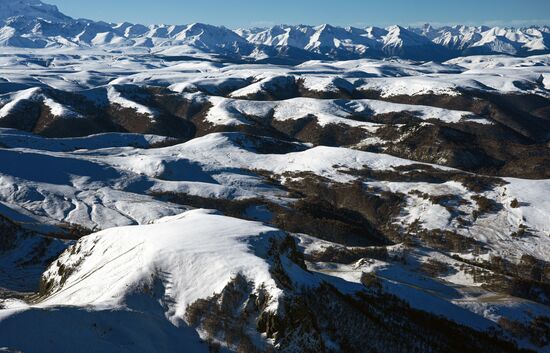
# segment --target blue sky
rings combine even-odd
[[[324,23],[359,26],[376,25],[383,26],[391,24],[412,25],[429,22],[436,24],[476,24],[520,26],[530,24],[550,24],[550,0],[362,0],[180,0],[43,0],[45,2],[57,5],[61,11],[73,17],[79,17],[116,22],[128,21],[142,24],[163,23],[178,24],[201,22],[226,26],[231,28],[257,26],[264,26],[283,23],[290,24],[319,24]]]

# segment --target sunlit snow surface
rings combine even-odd
[[[26,350],[62,351],[108,332],[98,347],[84,347],[81,351],[176,352],[184,345],[190,353],[207,351],[198,334],[183,322],[187,305],[220,292],[236,274],[242,274],[256,286],[266,288],[271,295],[270,310],[277,310],[279,297],[284,295],[269,271],[268,247],[271,239],[281,239],[287,234],[264,224],[231,218],[209,210],[194,210],[154,198],[153,193],[171,192],[203,197],[233,200],[263,198],[281,204],[290,203],[287,191],[269,183],[254,170],[280,176],[288,172],[309,172],[341,184],[359,179],[345,171],[367,167],[378,172],[418,163],[382,153],[364,152],[350,148],[303,145],[303,151],[278,154],[258,154],[242,133],[213,133],[164,148],[148,148],[171,140],[161,136],[112,133],[79,138],[51,139],[9,129],[0,129],[0,213],[23,218],[30,228],[55,227],[61,222],[80,225],[98,231],[77,242],[78,252],[65,251],[44,274],[57,283],[52,293],[31,305],[14,299],[0,300],[0,346],[16,346]],[[454,124],[469,120],[489,126],[493,122],[462,111],[373,100],[296,98],[271,101],[248,100],[243,98],[283,85],[290,78],[303,80],[304,87],[312,92],[336,92],[352,88],[379,91],[383,97],[426,94],[456,95],[465,90],[529,93],[549,97],[550,55],[519,59],[504,56],[459,58],[441,64],[431,63],[420,64],[402,60],[359,60],[343,62],[307,62],[297,66],[240,64],[225,63],[200,55],[190,59],[170,60],[143,49],[133,49],[124,54],[98,49],[53,49],[29,50],[5,48],[0,56],[0,118],[17,109],[23,101],[40,101],[50,108],[52,114],[70,118],[82,118],[41,91],[46,87],[78,92],[95,99],[98,105],[115,104],[156,120],[157,111],[120,94],[119,87],[126,84],[161,86],[185,97],[211,102],[204,119],[215,126],[239,126],[249,124],[248,116],[270,116],[277,121],[296,120],[315,112],[319,125],[340,124],[372,131],[381,125],[350,118],[395,112],[413,112],[424,124],[433,121]],[[386,290],[408,301],[413,307],[435,313],[484,331],[504,316],[527,321],[536,315],[550,315],[548,307],[511,297],[497,298],[479,288],[470,276],[460,271],[445,278],[445,282],[428,279],[407,267],[381,261],[347,265],[308,263],[310,272],[293,267],[290,278],[301,286],[315,286],[325,279],[347,294],[362,290],[361,274],[376,270]],[[412,195],[396,221],[408,225],[418,221],[427,229],[452,230],[487,244],[492,254],[513,258],[527,254],[546,261],[550,252],[550,180],[504,179],[509,183],[483,195],[504,205],[502,209],[474,221],[471,227],[458,229],[446,208]],[[455,194],[472,203],[460,207],[467,214],[473,210],[472,192],[455,180],[441,184],[365,180],[366,186],[406,194],[414,190],[433,195]],[[295,236],[301,249],[308,252],[338,245],[302,234]],[[164,303],[152,303],[140,291],[158,278],[165,288]],[[414,262],[434,258],[452,265],[457,261],[436,251],[420,248],[408,254]],[[529,238],[511,238],[511,234],[522,224],[533,233]],[[75,270],[61,283],[59,266],[75,266]],[[0,264],[13,265],[17,254],[0,255]],[[46,342],[55,334],[66,347]],[[513,199],[519,200],[519,208],[509,207]],[[117,323],[129,324],[123,331]],[[60,249],[70,244],[55,243]]]
[[[382,89],[384,96],[419,94],[423,93],[454,94],[461,89],[494,90],[501,92],[545,92],[544,80],[550,72],[548,66],[550,55],[517,58],[501,56],[486,56],[457,58],[441,64],[429,62],[421,65],[405,60],[375,60],[367,59],[338,62],[309,61],[297,66],[259,65],[255,64],[241,65],[205,60],[209,57],[198,55],[182,61],[153,53],[139,48],[129,49],[122,56],[118,50],[65,48],[51,49],[29,49],[3,48],[0,57],[0,93],[22,91],[25,87],[30,88],[47,85],[55,88],[69,90],[81,90],[112,84],[143,83],[167,86],[173,85],[174,90],[189,90],[193,87],[226,86],[233,87],[232,97],[245,96],[273,84],[281,83],[281,78],[291,76],[303,78],[306,86],[313,91],[353,87],[367,89]],[[115,91],[111,91],[110,98],[119,99]],[[135,106],[139,110],[148,113],[142,108]]]

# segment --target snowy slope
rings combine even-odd
[[[201,298],[206,298],[222,290],[233,277],[240,273],[253,282],[257,289],[264,286],[269,292],[275,306],[280,293],[269,272],[269,265],[261,258],[266,256],[270,239],[279,239],[285,235],[281,232],[259,224],[226,217],[204,210],[194,210],[173,217],[159,220],[155,224],[138,227],[120,228],[97,233],[79,243],[80,253],[75,256],[67,252],[59,258],[59,264],[50,268],[45,274],[46,281],[53,281],[52,293],[40,303],[40,307],[56,305],[99,306],[104,305],[117,306],[134,290],[151,284],[151,277],[159,276],[166,286],[164,295],[171,300],[168,319],[175,323],[183,318],[188,305]],[[60,265],[77,267],[71,276],[62,284],[57,272]],[[155,232],[158,237],[150,237]]]
[[[93,343],[80,350],[85,352],[116,351],[151,351],[176,352],[183,347],[192,352],[202,352],[206,349],[199,341],[199,337],[207,338],[206,333],[198,329],[198,334],[188,326],[190,305],[227,289],[237,276],[242,276],[250,285],[248,296],[252,298],[265,296],[267,301],[262,304],[263,312],[283,313],[280,303],[293,292],[291,288],[281,288],[274,271],[273,245],[285,240],[285,233],[262,224],[226,217],[208,210],[194,210],[175,216],[161,219],[150,225],[118,228],[95,233],[82,239],[62,254],[43,275],[44,292],[31,303],[13,300],[3,300],[0,312],[0,339],[4,345],[32,352],[38,351],[51,352],[74,348],[83,341]],[[362,262],[348,266],[325,263],[310,264],[311,273],[306,271],[284,256],[281,265],[293,285],[303,289],[319,287],[321,280],[332,284],[344,293],[351,294],[363,290],[360,273],[376,271],[383,280],[385,290],[405,299],[413,307],[440,315],[448,315],[458,322],[482,330],[489,330],[498,316],[495,310],[507,310],[515,315],[528,315],[522,310],[543,313],[545,309],[525,303],[509,307],[505,304],[493,303],[492,314],[480,312],[478,307],[465,309],[453,302],[461,299],[456,291],[409,270],[380,261]],[[62,332],[61,326],[53,324],[61,320],[74,322],[79,331],[69,335]],[[269,341],[258,333],[251,331],[257,347],[268,347]],[[21,330],[31,322],[44,329]],[[135,330],[142,330],[148,334],[135,336]],[[56,337],[44,342],[42,337]],[[313,240],[305,237],[306,243]]]
[[[1,201],[19,205],[39,216],[49,217],[53,223],[63,221],[100,229],[131,224],[146,224],[160,216],[175,214],[183,208],[155,200],[146,194],[153,192],[174,192],[203,197],[220,198],[232,200],[258,198],[275,200],[287,194],[276,186],[266,184],[262,178],[248,171],[266,171],[274,175],[307,172],[338,182],[347,183],[358,179],[344,170],[361,170],[365,168],[382,171],[390,171],[396,168],[415,164],[415,162],[378,153],[363,152],[346,148],[316,147],[300,152],[281,154],[257,154],[252,143],[246,145],[247,136],[240,134],[211,134],[179,145],[157,149],[142,150],[130,148],[77,151],[72,153],[42,152],[25,149],[0,151],[8,164],[0,167],[2,188],[6,192],[0,193]],[[419,221],[425,229],[448,229],[486,243],[494,252],[512,258],[527,254],[543,259],[550,248],[547,238],[550,231],[545,220],[549,217],[545,199],[520,190],[547,190],[547,181],[509,179],[507,185],[482,193],[473,192],[460,183],[450,181],[444,184],[411,182],[369,181],[364,184],[378,189],[410,195],[402,214],[396,221],[409,225]],[[456,210],[470,216],[476,208],[474,197],[483,196],[507,206],[516,198],[521,204],[519,208],[506,207],[479,218],[468,216],[472,223],[468,228],[456,228],[459,220],[449,211],[440,205],[411,193],[415,190],[435,196],[452,194],[469,201]],[[21,161],[32,161],[32,165],[56,165],[65,172],[52,172],[39,176],[33,174],[31,169],[14,168],[12,161],[16,154]],[[514,238],[511,234],[519,229],[522,224],[538,237]]]
[[[152,225],[114,229],[98,233],[85,238],[60,257],[44,275],[50,289],[49,293],[30,307],[16,302],[4,303],[7,307],[0,311],[1,330],[0,341],[5,345],[35,352],[38,338],[51,335],[57,339],[38,345],[43,352],[70,349],[82,342],[99,342],[78,350],[88,352],[110,351],[139,352],[153,351],[176,352],[183,347],[190,352],[206,352],[196,332],[186,327],[185,319],[188,306],[199,299],[204,299],[222,291],[235,276],[242,275],[253,284],[256,295],[261,290],[270,294],[266,310],[277,311],[279,297],[284,294],[271,275],[268,251],[273,241],[283,240],[284,233],[261,224],[225,217],[210,211],[196,210],[173,217],[161,219]],[[28,332],[24,335],[16,332],[31,320],[40,327],[64,318],[79,326],[78,333],[67,336],[55,329]],[[119,321],[128,322],[133,329],[121,331],[119,327],[107,335],[101,334]],[[302,274],[296,273],[293,277],[305,284],[309,275],[302,270]],[[59,277],[60,268],[73,269],[69,277]],[[30,334],[35,340],[24,339]]]
[[[353,126],[362,126],[366,128],[380,127],[380,124],[359,121],[351,119],[353,117],[357,118],[362,117],[366,119],[378,115],[399,112],[405,112],[413,114],[419,121],[432,120],[439,120],[451,123],[458,123],[475,117],[470,113],[462,111],[455,111],[425,106],[397,104],[372,100],[320,100],[308,98],[297,98],[276,102],[246,101],[213,97],[211,101],[213,105],[206,117],[206,121],[218,125],[235,125],[248,124],[246,116],[256,116],[267,120],[271,115],[276,121],[298,120],[312,114],[316,116],[318,122],[322,127],[331,124],[343,124]],[[477,119],[474,121],[484,124],[491,124],[487,119]],[[241,90],[233,92],[233,96],[244,94],[245,92]]]
[[[192,59],[184,58],[166,61],[154,55],[146,54],[137,49],[129,50],[124,56],[104,49],[40,49],[29,55],[26,50],[10,48],[6,52],[12,55],[0,57],[0,93],[11,94],[0,96],[0,106],[3,115],[8,113],[13,105],[1,106],[10,102],[32,97],[44,97],[44,91],[34,91],[38,87],[48,86],[57,89],[76,93],[84,89],[101,88],[87,96],[102,104],[109,103],[103,92],[105,85],[119,86],[127,84],[164,86],[178,92],[203,92],[209,95],[231,95],[237,97],[245,97],[251,94],[276,91],[278,87],[285,86],[285,91],[278,94],[296,95],[295,90],[301,87],[313,93],[349,94],[358,89],[376,89],[387,95],[414,94],[431,91],[452,94],[462,89],[491,92],[549,94],[545,91],[544,80],[549,74],[549,55],[540,55],[523,58],[503,56],[472,56],[453,59],[442,64],[430,63],[421,64],[404,60],[379,60],[365,59],[334,62],[309,61],[296,66],[276,65],[238,65],[207,60],[201,55]],[[112,98],[117,98],[116,87],[110,93]],[[131,106],[137,103],[123,102],[122,106]],[[16,92],[21,92],[20,98],[12,96]]]
[[[261,150],[261,138],[241,133],[214,133],[174,146],[149,149],[122,147],[124,140],[135,141],[135,135],[104,135],[75,139],[46,139],[2,129],[0,177],[0,198],[8,207],[52,225],[63,221],[106,230],[84,238],[53,262],[44,277],[42,296],[25,301],[13,297],[0,301],[0,340],[3,344],[32,352],[70,350],[81,341],[100,343],[88,346],[89,351],[177,351],[182,346],[198,351],[205,349],[199,340],[212,338],[208,333],[190,328],[185,320],[189,305],[223,291],[239,273],[253,283],[249,294],[270,293],[266,308],[277,312],[280,301],[293,296],[271,272],[270,242],[283,240],[285,233],[271,226],[227,217],[210,211],[198,210],[182,213],[187,208],[153,197],[150,193],[172,193],[231,202],[264,200],[286,207],[292,207],[300,201],[273,181],[278,180],[289,187],[309,174],[339,186],[359,183],[373,195],[396,194],[405,195],[405,204],[393,220],[395,225],[412,230],[416,226],[427,231],[449,231],[481,243],[487,254],[460,254],[476,260],[498,255],[515,262],[527,255],[543,261],[550,250],[548,219],[547,180],[525,180],[506,178],[504,184],[485,191],[470,190],[464,181],[392,181],[377,177],[363,178],[352,171],[391,173],[418,167],[417,162],[380,153],[364,152],[347,148],[302,145],[298,152],[267,153]],[[395,259],[375,260],[367,258],[345,264],[317,261],[308,264],[311,274],[286,261],[289,278],[301,288],[316,287],[324,280],[348,295],[364,290],[363,273],[377,273],[385,292],[398,296],[414,308],[445,316],[454,321],[482,331],[496,326],[502,317],[528,323],[538,315],[549,316],[546,305],[508,295],[496,296],[485,289],[450,252],[419,248],[409,251],[398,244],[387,249],[396,252]],[[264,114],[273,109],[275,119],[290,120],[305,114],[307,106],[328,122],[346,121],[346,115],[368,110],[376,113],[414,109],[420,117],[453,123],[464,118],[464,112],[367,100],[342,101],[301,98],[277,102],[242,101],[211,96],[214,106],[209,112],[224,125],[234,115]],[[444,284],[419,272],[420,264],[433,259],[449,264],[457,271],[443,276]],[[300,234],[308,243],[305,247],[320,249],[339,247],[346,251],[369,249],[348,247]],[[479,195],[503,206],[479,217],[473,217]],[[1,260],[28,256],[26,250],[35,246],[36,239],[30,238]],[[54,324],[60,321],[77,322],[78,334],[67,335],[63,326]],[[429,199],[452,195],[465,202],[442,205]],[[48,328],[25,331],[30,321]],[[262,345],[271,343],[252,328],[252,332]],[[45,344],[37,345],[45,335],[59,338]],[[36,267],[24,272],[14,264],[17,273],[36,275]],[[519,237],[512,235],[524,226],[530,234]],[[459,173],[448,168],[432,166],[436,171]],[[14,280],[0,276],[0,287]],[[128,327],[148,333],[137,337]],[[262,218],[269,221],[271,211],[263,210]],[[22,283],[20,288],[32,288],[32,283]],[[56,242],[51,251],[60,250]],[[266,183],[265,174],[273,179]]]

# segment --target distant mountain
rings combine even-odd
[[[70,21],[71,18],[61,13],[56,6],[47,4],[45,4],[39,0],[0,0],[0,20],[4,20],[11,17],[21,16],[29,18],[41,18],[50,21]]]
[[[521,28],[517,29],[513,28],[505,28],[480,26],[476,27],[470,26],[459,26],[434,28],[428,24],[421,28],[411,29],[416,33],[426,37],[435,43],[446,47],[453,50],[469,53],[482,54],[502,53],[512,55],[527,55],[531,53],[542,52],[547,52],[550,48],[550,29],[546,26]]]
[[[523,56],[550,52],[550,28],[545,26],[522,28],[498,28],[463,26],[448,26],[437,28],[428,25],[418,28],[405,28],[397,25],[386,28],[369,27],[365,28],[337,27],[326,24],[318,26],[296,25],[280,25],[267,28],[239,29],[234,31],[227,28],[198,23],[187,25],[146,25],[126,23],[114,24],[81,19],[73,19],[63,14],[54,6],[45,4],[38,0],[0,0],[0,46],[30,48],[59,47],[98,47],[125,48],[132,47],[147,48],[164,55],[185,55],[198,52],[222,55],[226,57],[259,61],[271,61],[282,60],[299,62],[313,59],[336,60],[394,57],[424,61],[441,61],[460,56],[476,54],[503,54]]]

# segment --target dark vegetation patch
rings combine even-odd
[[[394,218],[400,213],[405,196],[398,193],[385,192],[374,193],[367,189],[361,181],[349,183],[336,183],[327,181],[311,173],[285,173],[282,178],[293,178],[284,184],[286,188],[301,196],[301,201],[296,208],[299,213],[313,217],[320,221],[330,220],[356,226],[363,231],[357,235],[370,238],[372,243],[355,242],[355,244],[345,244],[362,246],[385,245],[391,244],[391,237],[393,230],[392,223]],[[296,218],[292,223],[292,218],[287,219],[296,227],[300,227],[299,218],[296,214]],[[350,230],[352,234],[356,233]]]
[[[396,297],[381,292],[375,277],[365,275],[363,282],[370,290],[366,292],[359,292],[354,296],[344,295],[328,284],[323,284],[318,288],[307,290],[296,296],[288,297],[284,300],[284,315],[264,314],[258,323],[258,328],[279,345],[279,351],[290,352],[295,342],[299,342],[303,352],[459,352],[519,352],[515,345],[500,340],[493,334],[481,333],[431,314],[413,309],[407,304]]]
[[[296,200],[288,204],[281,205],[265,200],[254,199],[240,200],[210,199],[182,194],[164,193],[153,195],[163,200],[199,208],[212,208],[217,209],[231,216],[250,219],[245,211],[251,206],[263,205],[274,215],[270,223],[279,228],[289,232],[308,234],[326,240],[350,246],[366,246],[387,245],[392,243],[390,233],[394,231],[391,223],[395,215],[400,212],[403,195],[386,192],[379,195],[368,192],[360,182],[347,184],[333,183],[319,176],[308,173],[287,173],[283,177],[287,178],[291,177],[299,179],[288,182],[283,185],[273,176],[268,173],[260,171],[254,171],[265,176],[268,181],[287,191]]]
[[[159,135],[180,138],[187,140],[196,135],[196,129],[191,120],[201,111],[202,105],[186,100],[182,97],[162,88],[125,85],[120,87],[122,96],[149,107],[157,111],[158,115],[153,119],[147,115],[139,113],[133,109],[125,108],[115,104],[104,105],[98,104],[80,94],[56,90],[52,88],[43,88],[42,93],[86,118],[84,119],[73,119],[65,117],[54,116],[48,107],[41,102],[27,101],[20,102],[20,107],[0,121],[0,126],[33,132],[48,137],[76,137],[105,132],[127,132]],[[107,99],[107,93],[98,89],[94,94]]]
[[[233,200],[210,199],[180,194],[162,194],[156,195],[164,200],[196,207],[217,209],[231,216],[251,219],[247,212],[250,207],[264,206],[272,215],[268,223],[289,232],[302,233],[343,245],[332,247],[306,255],[306,260],[349,264],[364,258],[392,261],[385,247],[395,243],[404,243],[410,246],[426,246],[446,253],[473,254],[484,254],[489,251],[485,244],[451,230],[424,229],[418,224],[414,224],[402,230],[393,222],[402,210],[406,195],[384,192],[366,187],[362,181],[347,183],[337,183],[308,172],[288,173],[281,175],[255,170],[254,172],[276,187],[287,191],[294,201],[283,204],[277,204],[263,199]],[[452,179],[462,182],[471,190],[478,192],[489,190],[506,182],[496,177],[479,176],[458,171],[443,171],[424,164],[395,167],[396,171],[374,171],[368,169],[348,172],[355,175],[360,175],[361,179],[442,182]],[[487,289],[539,301],[542,293],[546,293],[543,276],[537,277],[536,273],[550,273],[545,266],[534,264],[523,266],[534,270],[534,276],[519,275],[517,271],[505,271],[490,264],[478,264],[473,271],[479,271],[476,280],[483,284]],[[417,192],[418,196],[452,209],[467,202],[452,195],[434,196]],[[479,196],[474,198],[480,216],[485,213],[497,211],[501,206],[486,198]],[[423,271],[435,276],[451,268],[444,269],[439,263],[431,262],[420,267]],[[277,277],[281,287],[289,286],[289,280],[282,275]]]
[[[428,259],[428,260],[422,263],[420,267],[421,271],[428,275],[428,276],[436,278],[442,275],[444,275],[450,272],[451,271],[451,267],[447,264],[443,262],[433,259]]]
[[[477,204],[477,210],[474,210],[472,216],[476,219],[481,216],[485,214],[496,213],[503,209],[503,206],[495,201],[480,195],[473,195],[472,198]]]
[[[6,251],[13,250],[17,245],[17,238],[23,231],[20,225],[1,215],[0,216],[0,253]]]
[[[321,239],[349,246],[369,246],[383,244],[388,242],[380,232],[369,222],[367,218],[357,211],[345,208],[339,208],[325,200],[320,198],[316,199],[298,200],[288,212],[281,213],[275,218],[274,223],[276,226],[291,232],[309,234]]]
[[[33,257],[21,259],[17,264],[21,266],[40,265],[45,265],[52,261],[53,259],[45,257],[49,247],[52,243],[54,238],[63,239],[68,239],[72,238],[72,234],[76,234],[76,231],[85,228],[75,226],[65,233],[46,235],[41,235],[27,230],[17,223],[4,216],[0,215],[0,253],[16,249],[19,245],[19,241],[27,237],[36,237],[39,239],[30,253]]]
[[[341,146],[349,146],[357,144],[366,138],[368,134],[363,128],[350,126],[345,124],[338,124],[332,123],[321,126],[314,112],[298,119],[290,119],[278,120],[274,118],[274,112],[273,110],[265,116],[257,116],[243,115],[243,118],[252,123],[248,125],[228,126],[212,126],[209,131],[214,132],[236,131],[254,135],[268,136],[282,140],[303,142],[318,145],[338,147]]]
[[[218,294],[206,299],[200,299],[188,306],[186,313],[186,321],[191,327],[199,328],[208,334],[209,338],[207,342],[211,352],[221,352],[221,345],[217,342],[223,342],[237,352],[244,353],[269,352],[269,350],[256,346],[248,331],[249,326],[256,326],[254,322],[269,302],[269,294],[264,290],[260,290],[258,294],[253,294],[253,284],[248,282],[245,277],[239,274]]]
[[[242,98],[249,100],[264,101],[283,100],[298,97],[299,95],[299,90],[297,80],[294,76],[288,76],[279,76],[272,80],[262,85],[262,89],[257,92],[248,95]]]
[[[38,292],[28,299],[32,302],[39,302],[43,298],[45,298],[58,288],[64,285],[68,279],[79,267],[84,259],[83,257],[76,262],[69,266],[64,265],[58,260],[50,266],[56,266],[57,270],[57,273],[60,277],[59,282],[55,282],[55,278],[48,278],[43,275],[40,279]],[[71,246],[68,250],[73,255],[80,252],[80,245],[77,243]]]
[[[502,328],[511,333],[516,337],[520,339],[526,339],[531,342],[536,346],[542,348],[550,344],[550,318],[541,316],[537,316],[528,323],[524,323],[508,319],[504,317],[500,318],[498,323]]]
[[[205,198],[183,194],[160,193],[153,196],[167,201],[199,208],[206,208],[217,209],[230,216],[253,220],[256,220],[246,212],[250,207],[265,206],[273,215],[270,223],[278,228],[291,232],[308,234],[323,239],[347,245],[362,245],[360,246],[383,244],[389,243],[366,219],[357,212],[338,208],[321,200],[314,200],[310,201],[298,200],[289,205],[281,206],[265,200],[254,199],[244,200],[233,200]]]
[[[266,310],[271,299],[269,293],[262,286],[258,291],[254,291],[254,283],[249,282],[242,274],[237,274],[220,293],[206,299],[200,299],[188,306],[186,312],[186,320],[191,327],[199,328],[209,335],[209,344],[212,351],[217,352],[220,348],[219,342],[225,343],[235,351],[244,353],[265,352],[275,352],[274,348],[265,344],[260,347],[253,343],[259,341],[260,328],[271,324],[264,320],[269,320]],[[268,260],[270,264],[270,271],[274,277],[278,286],[292,291],[294,285],[282,265],[283,257],[288,259],[304,270],[306,269],[302,254],[298,251],[295,241],[292,237],[288,236],[282,239],[271,239],[268,251]],[[250,327],[258,327],[258,332],[250,332]]]
[[[461,131],[462,125],[452,124],[446,125],[442,123],[428,125],[417,123],[410,123],[402,126],[386,125],[380,133],[382,138],[394,137],[386,147],[385,152],[400,157],[429,163],[440,164],[473,172],[486,173],[503,167],[504,161],[488,154],[480,145],[480,141],[470,132]]]
[[[41,237],[39,242],[35,246],[31,251],[32,257],[19,261],[17,265],[22,266],[40,265],[45,266],[51,263],[59,254],[54,254],[49,257],[50,258],[46,257],[49,248],[53,241],[52,238]]]
[[[520,224],[517,231],[511,233],[511,236],[515,238],[519,238],[533,235],[528,227],[524,224]]]
[[[389,255],[386,247],[364,247],[360,248],[338,247],[330,246],[320,251],[317,250],[305,255],[305,260],[312,262],[331,262],[345,264],[349,264],[354,263],[364,258],[375,259],[382,261],[386,261],[389,260]]]
[[[403,126],[388,125],[379,130],[378,136],[389,141],[384,152],[405,158],[425,162],[442,164],[477,173],[537,179],[549,178],[550,153],[546,145],[550,136],[549,99],[535,95],[500,94],[483,92],[463,92],[458,96],[417,95],[413,96],[382,97],[376,92],[365,93],[368,97],[398,103],[428,105],[442,108],[467,111],[495,122],[495,125],[482,125],[471,122],[455,124],[434,121],[428,125],[410,121]]]
[[[490,276],[482,287],[495,292],[508,294],[517,297],[526,299],[546,305],[546,306],[550,305],[550,284],[526,279],[514,277],[498,276]]]
[[[187,308],[186,319],[189,324],[206,332],[212,352],[220,351],[221,343],[238,352],[294,352],[298,346],[301,352],[461,352],[520,352],[514,344],[499,339],[500,332],[482,333],[432,314],[414,309],[397,297],[384,293],[380,281],[375,274],[364,273],[361,280],[366,290],[353,296],[343,294],[331,285],[324,283],[317,288],[296,288],[291,282],[283,267],[279,267],[276,259],[290,255],[299,257],[293,260],[299,267],[303,260],[297,251],[293,238],[288,238],[281,241],[274,241],[269,252],[271,268],[279,286],[287,289],[286,295],[279,300],[279,309],[275,312],[266,311],[270,298],[266,289],[253,290],[254,284],[247,281],[244,276],[238,275],[219,293],[209,298],[196,301]],[[263,334],[274,341],[275,347],[256,343],[257,333]],[[249,327],[256,327],[256,333],[250,331]]]
[[[50,233],[46,234],[47,237],[58,239],[67,240],[77,240],[87,235],[92,234],[94,230],[85,227],[78,224],[72,223],[62,223],[57,226],[60,228],[60,232]]]
[[[382,281],[375,272],[363,272],[361,276],[360,283],[368,289],[368,290],[373,291],[379,293],[382,291],[383,287]]]
[[[294,290],[295,285],[285,270],[283,263],[285,257],[301,268],[302,270],[307,271],[307,267],[305,263],[303,254],[297,248],[294,238],[288,236],[282,241],[277,241],[271,240],[270,248],[267,255],[270,257],[270,272],[279,288],[284,288],[288,290]]]
[[[533,257],[529,255],[523,255],[519,262],[515,263],[499,256],[494,256],[488,261],[471,261],[458,256],[453,256],[458,260],[464,263],[461,269],[473,276],[475,282],[481,283],[483,287],[491,291],[502,293],[534,301],[546,305],[550,305],[550,263]]]
[[[381,97],[379,92],[360,92],[342,82],[340,91],[327,93],[306,91],[298,80],[289,76],[287,80],[282,80],[280,85],[275,85],[246,99],[265,100],[284,99],[303,96],[321,99],[345,99],[370,98],[399,103],[427,105],[450,109],[469,111],[476,115],[494,121],[493,125],[478,124],[474,122],[448,123],[442,121],[420,122],[414,111],[404,111],[377,115],[372,112],[365,112],[351,116],[350,120],[366,121],[385,124],[376,135],[386,141],[383,152],[416,161],[441,164],[481,174],[539,179],[550,178],[550,152],[547,145],[550,134],[550,100],[536,95],[521,95],[463,91],[459,96],[423,95],[392,97]],[[277,121],[272,116],[243,116],[252,124],[239,126],[215,126],[204,120],[210,105],[207,101],[189,100],[165,88],[150,86],[121,85],[116,87],[123,96],[146,106],[158,112],[157,116],[153,119],[132,109],[124,108],[115,104],[101,106],[79,93],[64,92],[50,88],[43,88],[41,92],[87,118],[85,119],[69,119],[53,116],[48,107],[39,102],[24,101],[9,115],[1,119],[0,125],[36,133],[50,137],[63,137],[82,136],[103,132],[124,132],[147,133],[175,137],[183,141],[213,132],[242,132],[255,135],[263,135],[290,141],[298,141],[329,146],[354,146],[370,136],[364,129],[343,124],[319,125],[314,111],[301,119]],[[107,94],[97,89],[96,95]]]
[[[379,92],[362,92],[371,99],[378,99],[396,103],[433,106],[445,109],[468,111],[480,116],[485,117],[497,122],[503,128],[526,138],[534,142],[542,142],[548,139],[548,134],[550,127],[547,123],[550,119],[546,113],[550,105],[550,99],[532,94],[502,94],[494,92],[470,91],[463,91],[457,96],[427,94],[423,95],[405,96],[381,97]]]
[[[339,345],[342,352],[410,352],[415,351],[424,352],[428,351],[441,352],[497,352],[516,351],[516,347],[488,335],[477,332],[428,313],[415,310],[399,299],[390,295],[378,292],[374,294],[364,293],[358,293],[355,297],[343,295],[334,288],[328,285],[323,285],[305,297],[305,306],[315,313],[318,329]],[[355,335],[351,332],[362,332],[362,335]],[[336,316],[340,320],[333,320]]]
[[[427,198],[434,204],[441,205],[449,210],[453,210],[455,207],[468,204],[468,202],[459,196],[450,194],[447,194],[443,195],[431,195]]]
[[[232,141],[234,142],[240,147],[246,150],[252,151],[258,154],[284,154],[303,151],[307,150],[309,146],[288,140],[255,135],[248,135],[232,135]]]
[[[153,134],[178,138],[186,140],[193,138],[196,134],[196,128],[191,120],[200,110],[196,103],[192,102],[165,89],[154,87],[138,87],[126,85],[120,94],[138,103],[146,106],[157,112],[156,116],[153,118],[148,115],[139,113],[132,109],[120,107],[115,104],[108,106],[104,114],[107,118],[124,131],[131,132]]]
[[[416,196],[430,201],[434,204],[439,205],[446,208],[452,215],[456,217],[465,215],[456,209],[461,206],[469,204],[469,202],[458,195],[449,194],[441,195],[432,195],[415,190],[412,190],[407,194]]]
[[[430,165],[420,164],[409,164],[411,165],[394,166],[392,170],[377,170],[371,169],[367,166],[360,170],[350,170],[342,169],[339,171],[355,176],[360,177],[364,180],[390,181],[395,182],[423,182],[437,184],[442,184],[449,181],[458,181],[471,191],[477,193],[490,190],[498,186],[506,185],[508,183],[500,178],[469,173],[456,170],[444,170]]]
[[[281,121],[279,120],[273,120],[272,125],[276,130],[284,134],[288,137],[303,142],[311,143],[315,145],[332,146],[330,147],[349,146],[354,145],[359,143],[369,135],[363,128],[350,126],[343,124],[329,124],[322,126],[318,124],[317,117],[313,114],[303,118],[294,120],[289,119]]]
[[[392,112],[379,114],[375,114],[369,117],[367,121],[380,124],[402,124],[421,123],[422,121],[416,112],[409,111],[402,111],[398,112]]]
[[[484,245],[456,232],[445,230],[425,230],[417,224],[401,230],[394,222],[397,216],[401,214],[407,195],[371,189],[362,181],[347,183],[337,183],[308,172],[285,173],[279,176],[255,169],[254,173],[264,177],[267,182],[284,191],[294,200],[281,205],[265,199],[233,200],[205,198],[183,194],[166,193],[153,195],[163,200],[199,208],[217,209],[230,216],[254,220],[247,211],[252,207],[264,207],[271,215],[267,221],[271,224],[288,232],[308,234],[318,238],[351,247],[360,247],[387,246],[395,243],[410,242],[415,239],[426,245],[442,251],[464,253],[471,251],[485,251]],[[472,174],[455,171],[442,171],[430,166],[419,165],[396,168],[400,171],[377,171],[368,169],[347,172],[354,175],[360,175],[363,181],[371,178],[375,180],[445,182],[450,178],[463,182],[471,189],[478,191],[487,190],[505,181],[492,177],[478,177]],[[331,259],[335,262],[358,260],[366,250],[334,249],[327,249],[325,254],[313,254],[320,259]],[[467,201],[450,195],[435,196],[423,195],[432,201],[452,210],[457,218],[462,214],[455,210]],[[486,213],[492,210],[489,205],[481,210]],[[487,199],[479,198],[483,203]]]
[[[422,242],[422,244],[435,249],[447,252],[464,253],[469,253],[477,249],[483,249],[483,244],[480,243],[471,238],[467,237],[455,232],[447,230],[435,229],[432,230],[422,229],[415,234]]]

